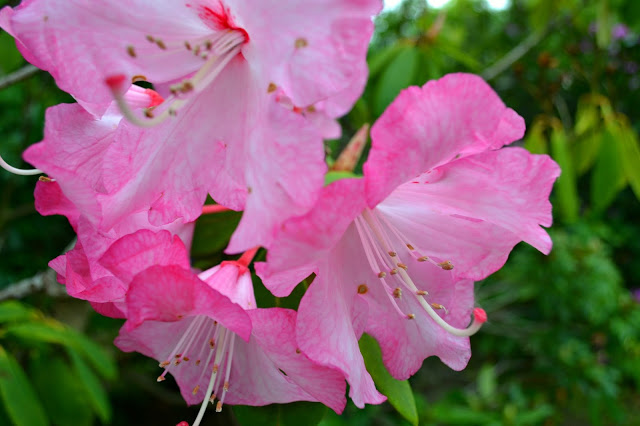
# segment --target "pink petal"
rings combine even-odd
[[[510,109],[506,108],[495,92],[479,77],[467,74],[450,74],[439,80],[427,82],[422,88],[411,87],[403,91],[371,128],[372,148],[363,170],[367,178],[367,200],[370,207],[375,206],[393,191],[396,187],[420,174],[447,163],[458,157],[498,148],[522,137],[525,128],[523,119]]]
[[[440,178],[432,183],[407,183],[402,185],[377,207],[410,241],[406,241],[417,247],[422,255],[433,257],[439,261],[450,260],[454,266],[454,273],[474,279],[480,279],[500,268],[504,263],[514,245],[522,239],[546,254],[551,249],[551,241],[546,231],[539,226],[551,226],[551,207],[548,198],[553,183],[559,173],[559,168],[549,157],[532,155],[520,148],[509,148],[470,156],[440,167],[435,171]]]
[[[305,294],[299,306],[297,328],[297,339],[301,349],[314,361],[321,365],[338,369],[344,374],[350,386],[349,395],[356,406],[363,408],[365,403],[378,405],[386,398],[377,391],[371,377],[367,371],[357,342],[362,333],[362,320],[367,318],[367,304],[358,298],[358,284],[352,280],[363,278],[359,272],[363,270],[361,263],[357,264],[350,262],[353,255],[340,246],[331,255],[331,259],[320,266],[317,276]]]
[[[247,267],[240,265],[234,261],[225,261],[225,262],[199,274],[198,277],[212,288],[229,298],[233,302],[245,309],[255,309],[257,306],[254,294],[251,274]]]
[[[167,266],[153,266],[136,275],[126,296],[128,315],[125,327],[130,331],[147,321],[173,322],[189,316],[204,315],[215,320],[247,341],[251,332],[251,322],[243,309],[196,277],[191,271],[175,265]]]
[[[159,265],[176,265],[186,269],[191,268],[187,250],[179,237],[167,231],[154,232],[147,229],[142,229],[134,233],[127,235],[113,243],[99,260],[100,264],[125,283],[130,283],[138,273],[152,266]]]
[[[36,211],[44,216],[60,214],[67,217],[72,227],[76,229],[80,214],[76,207],[63,193],[57,182],[51,182],[37,181],[34,193]]]
[[[296,311],[275,308],[248,310],[254,326],[250,343],[237,342],[237,351],[233,358],[231,386],[227,401],[231,404],[261,405],[273,403],[286,403],[296,401],[319,401],[328,406],[338,413],[342,412],[346,403],[345,393],[346,389],[344,376],[335,370],[317,365],[298,349],[295,338]]]
[[[323,188],[317,203],[306,215],[287,221],[268,251],[267,262],[256,264],[256,271],[273,294],[279,297],[287,296],[298,283],[312,273],[317,271],[318,264],[338,242],[355,217],[366,207],[364,199],[364,182],[360,179],[343,179]]]

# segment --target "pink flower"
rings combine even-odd
[[[174,376],[186,401],[190,404],[204,402],[194,425],[199,424],[209,400],[220,399],[215,410],[220,411],[223,404],[263,405],[304,400],[321,402],[338,412],[342,411],[346,402],[344,377],[337,371],[314,364],[297,348],[294,331],[296,312],[285,309],[257,309],[251,279],[247,266],[255,251],[244,255],[237,261],[225,262],[198,275],[180,266],[153,266],[130,278],[130,266],[127,255],[120,257],[126,263],[111,262],[110,269],[124,281],[131,279],[130,289],[126,298],[128,318],[115,344],[125,351],[137,351],[158,360],[164,370],[157,380],[162,382],[168,372]],[[142,233],[123,237],[118,243],[122,247],[141,245],[138,240]]]
[[[113,317],[124,317],[126,312],[124,297],[128,289],[128,284],[111,273],[102,263],[112,261],[114,257],[119,260],[126,257],[130,275],[153,265],[175,264],[189,267],[189,260],[186,254],[184,244],[190,245],[194,227],[194,223],[186,224],[179,221],[160,227],[150,225],[145,212],[132,215],[107,232],[96,229],[89,221],[62,192],[57,182],[38,182],[35,193],[36,210],[43,215],[61,214],[67,216],[78,237],[75,248],[48,263],[58,274],[58,281],[65,285],[69,295],[89,301],[96,310],[102,314]],[[123,246],[116,243],[120,238],[140,230],[136,246]],[[157,236],[153,231],[162,231]]]
[[[107,229],[132,212],[148,210],[150,223],[158,226],[178,219],[193,221],[199,214],[207,192],[219,203],[246,213],[227,250],[235,253],[260,244],[268,244],[284,218],[305,213],[316,199],[325,171],[322,142],[318,131],[301,118],[275,108],[272,93],[280,88],[301,109],[321,102],[331,118],[348,110],[360,93],[366,79],[365,55],[372,28],[371,16],[380,9],[380,0],[334,0],[249,2],[245,0],[195,0],[188,2],[149,1],[111,2],[36,0],[24,3],[14,11],[5,7],[0,23],[12,33],[25,57],[36,65],[51,72],[60,87],[70,92],[86,109],[101,116],[107,102],[115,96],[121,109],[130,121],[144,127],[160,125],[146,131],[124,122],[106,156],[102,181],[114,200],[102,226]],[[167,101],[143,114],[133,111],[123,95],[131,81],[150,80]]]
[[[297,331],[299,345],[315,362],[342,370],[351,386],[350,395],[357,406],[381,401],[359,353],[357,340],[364,331],[374,336],[381,345],[384,362],[393,376],[404,380],[418,370],[424,358],[435,355],[454,370],[464,368],[470,356],[468,336],[476,332],[487,318],[482,309],[473,309],[473,283],[501,267],[513,246],[523,239],[547,254],[552,242],[540,225],[551,226],[551,206],[547,198],[560,169],[549,157],[532,155],[520,148],[497,149],[524,135],[524,120],[504,105],[484,81],[473,75],[455,74],[403,91],[372,128],[372,148],[361,179],[342,180],[325,187],[316,206],[306,215],[287,221],[268,253],[267,263],[257,265],[257,272],[276,296],[286,296],[298,282],[312,273],[317,275],[300,304]],[[470,313],[474,319],[468,327]]]

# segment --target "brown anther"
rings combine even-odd
[[[298,348],[296,348],[296,353],[299,354],[301,353],[301,350]]]
[[[187,41],[185,41],[185,48],[190,51],[192,50],[192,48],[191,44]]]
[[[422,262],[424,262],[428,260],[429,259],[428,256],[423,256],[419,258],[418,257],[417,261]]]
[[[438,263],[438,267],[439,266],[444,270],[452,270],[454,267],[452,263],[448,260]]]
[[[416,249],[410,244],[406,244],[406,245],[408,249],[413,251],[414,250]]]
[[[205,49],[207,50],[211,50],[212,48],[212,42],[209,40],[208,39],[205,43]]]
[[[396,275],[398,271],[396,270],[398,269],[393,268],[395,269],[391,269],[390,272],[391,275]]]
[[[54,181],[50,178],[46,176],[39,176],[38,180],[42,182],[51,182]]]
[[[199,358],[197,361],[196,359],[195,365],[198,366],[200,365],[201,361]]]
[[[179,320],[184,318],[184,315],[180,314],[179,313],[176,317],[178,320],[179,318]]]
[[[216,406],[216,412],[221,412],[222,410],[222,402],[220,401],[219,400]]]
[[[271,82],[271,84],[270,82],[267,89],[267,93],[272,93],[276,91],[277,89],[277,85],[275,83]]]
[[[431,306],[435,309],[444,309],[446,308],[442,305],[437,303],[430,303]]]
[[[218,323],[218,322],[214,320],[214,325],[217,325]]]
[[[191,359],[189,357],[185,357],[182,359],[186,362],[187,362]]]
[[[311,105],[307,107],[307,112],[312,113],[316,112],[316,109],[314,105]]]
[[[198,56],[200,53],[201,47],[198,45],[197,45],[194,50],[194,55]]]
[[[164,361],[159,364],[159,366],[162,368],[164,368],[170,364],[170,362],[168,361]]]
[[[147,35],[146,38],[149,42],[155,42],[155,40],[153,36],[149,35]]]
[[[398,287],[394,289],[393,293],[393,297],[397,299],[401,298],[402,296],[402,289]]]
[[[157,382],[161,382],[165,380],[165,377],[163,376],[159,376],[158,375]]]
[[[134,83],[143,81],[147,81],[147,78],[143,75],[134,75],[131,80],[133,84]]]
[[[229,382],[227,382],[225,381],[223,385],[223,390],[227,391],[229,390],[229,386],[230,386]]]
[[[366,284],[363,284],[359,285],[357,290],[358,294],[366,294],[368,292],[368,288]]]
[[[212,337],[209,341],[209,345],[212,350],[215,346],[215,343]]]
[[[407,318],[411,320],[415,319],[415,314],[411,314],[413,313],[409,314],[408,313]]]
[[[307,46],[308,46],[308,41],[304,38],[297,38],[295,41],[295,48],[303,48]]]
[[[166,46],[162,40],[158,39],[154,41],[158,47],[163,50],[166,50]]]
[[[210,403],[212,403],[213,404],[215,400],[216,396],[215,394],[214,395],[213,393],[209,399]]]
[[[193,388],[192,393],[194,395],[196,395],[200,388],[200,387],[201,386],[197,385]]]
[[[219,367],[217,364],[215,364],[212,369],[213,374],[217,374]]]
[[[180,91],[183,93],[187,93],[193,90],[194,88],[193,84],[191,81],[187,80],[188,81],[184,81],[180,87]]]
[[[177,111],[175,109],[171,108],[168,111],[168,113],[169,115],[174,117],[177,116]]]
[[[128,46],[127,47],[127,51],[128,55],[134,58],[136,57],[136,54],[134,46],[130,45]]]
[[[387,277],[386,276],[386,272],[382,271],[378,273],[378,277],[381,278]]]
[[[175,359],[174,365],[177,366],[182,362],[180,361],[182,360],[178,359],[176,361]]]
[[[247,188],[247,193],[250,194],[252,193],[252,188],[253,187],[249,186]]]
[[[400,268],[404,269],[406,271],[408,269],[407,265],[406,265],[402,263],[397,263],[397,266]]]
[[[396,257],[397,255],[397,253],[393,251],[389,251],[388,254],[392,257]]]
[[[420,290],[416,291],[416,294],[420,296],[424,296],[428,295],[428,292],[423,290]]]
[[[43,21],[46,22],[48,21],[49,17],[46,15],[43,16]]]
[[[145,108],[144,115],[148,118],[153,118],[154,116],[152,111],[154,110],[151,108],[147,108],[146,110]]]
[[[181,354],[176,354],[175,357],[177,359],[181,357],[183,355]]]

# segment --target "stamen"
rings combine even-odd
[[[193,426],[198,426],[203,418],[209,399],[212,394],[217,376],[217,368],[223,354],[224,347],[217,351],[216,352],[216,356],[214,360],[214,365],[207,389],[201,406],[198,414],[195,421],[194,420]],[[220,331],[220,339],[226,342],[226,334],[227,330],[223,328]]]
[[[27,176],[40,174],[45,173],[38,169],[22,169],[16,168],[10,165],[0,156],[0,167],[10,172],[17,175]]]
[[[155,126],[176,115],[179,109],[187,103],[189,98],[181,98],[177,95],[193,92],[199,92],[210,84],[219,74],[226,65],[240,52],[246,36],[242,32],[233,30],[220,33],[214,41],[209,40],[207,46],[211,46],[212,54],[203,65],[190,79],[186,79],[172,88],[172,96],[168,97],[162,105],[162,111],[155,116],[148,108],[144,114],[145,118],[134,112],[123,96],[124,91],[122,85],[126,79],[123,74],[109,77],[105,81],[111,90],[117,104],[124,117],[134,124],[145,128]],[[155,43],[161,49],[166,49],[164,42],[151,36],[147,36],[148,41]],[[196,46],[194,53],[199,56],[201,46]],[[135,50],[129,49],[129,54],[135,54]]]

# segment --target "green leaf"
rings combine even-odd
[[[596,26],[596,39],[598,47],[602,49],[606,48],[610,44],[611,40],[611,32],[613,21],[610,11],[609,4],[608,0],[599,0],[600,7],[597,15]]]
[[[193,240],[191,253],[193,257],[205,258],[218,253],[227,246],[231,236],[240,221],[241,216],[240,212],[229,211],[212,214],[202,215],[197,221]]]
[[[41,403],[22,368],[15,359],[0,345],[0,393],[6,410],[13,422],[15,426],[43,426],[50,425]]]
[[[39,395],[47,395],[41,401],[52,423],[57,425],[92,426],[94,417],[85,392],[76,375],[68,364],[62,357],[54,355],[48,351],[38,351],[29,364],[29,376],[33,379],[33,384]]]
[[[259,407],[242,406],[238,405],[231,408],[241,426],[315,426],[321,421],[327,411],[327,407],[319,403],[303,402],[295,402],[287,404],[275,404]]]
[[[497,387],[496,375],[494,366],[489,364],[485,364],[481,369],[478,374],[477,381],[478,392],[481,398],[488,402],[494,401]]]
[[[352,172],[346,171],[329,171],[325,176],[325,186],[330,184],[336,181],[341,179],[352,178],[356,178],[360,177]]]
[[[591,201],[595,212],[599,213],[605,210],[613,201],[618,193],[626,186],[626,179],[620,159],[619,145],[618,138],[612,133],[609,127],[604,132],[602,136],[601,148],[594,167],[591,182]]]
[[[544,124],[541,120],[534,123],[534,124],[527,133],[524,142],[524,148],[533,154],[548,154],[547,141],[544,135]]]
[[[554,206],[564,221],[570,223],[574,222],[578,219],[579,203],[577,188],[576,177],[569,150],[567,137],[562,128],[558,127],[553,129],[550,142],[552,156],[559,165],[562,171],[555,188],[556,192],[556,202]]]
[[[369,56],[368,60],[367,60],[369,68],[369,78],[371,79],[375,78],[386,65],[406,47],[407,45],[399,42],[386,47],[379,51]]]
[[[593,132],[589,134],[578,138],[572,150],[573,158],[575,162],[575,168],[578,176],[580,176],[587,172],[594,164],[597,158],[603,136],[601,132]]]
[[[408,381],[400,381],[393,378],[389,373],[385,367],[382,360],[381,351],[377,342],[374,338],[364,333],[360,340],[359,344],[365,363],[367,370],[371,375],[379,391],[387,397],[389,402],[398,412],[403,417],[413,425],[418,425],[418,415],[414,397],[412,390]]]
[[[74,368],[85,390],[91,404],[103,423],[109,423],[111,416],[111,406],[107,394],[104,389],[102,384],[76,351],[68,348],[67,351],[72,362]]]
[[[640,142],[634,130],[627,125],[621,125],[616,135],[616,139],[618,143],[620,156],[620,160],[623,166],[625,175],[633,191],[638,199],[640,200]]]
[[[413,46],[404,46],[398,54],[390,63],[381,75],[376,87],[375,106],[374,110],[376,115],[380,115],[393,100],[394,100],[401,90],[409,86],[413,80],[419,60],[418,50]]]
[[[579,101],[576,116],[576,123],[574,129],[574,131],[577,136],[581,136],[588,131],[594,129],[599,125],[600,117],[600,112],[596,104],[592,103],[593,102]]]
[[[0,303],[0,323],[21,321],[35,318],[38,315],[31,309],[19,302],[10,300]]]
[[[117,370],[114,361],[110,357],[105,354],[104,350],[80,333],[54,320],[47,319],[39,322],[31,322],[14,324],[6,328],[7,333],[23,339],[51,343],[55,343],[71,347],[80,353],[89,361],[96,371],[102,375],[105,379],[112,380],[117,376]]]

